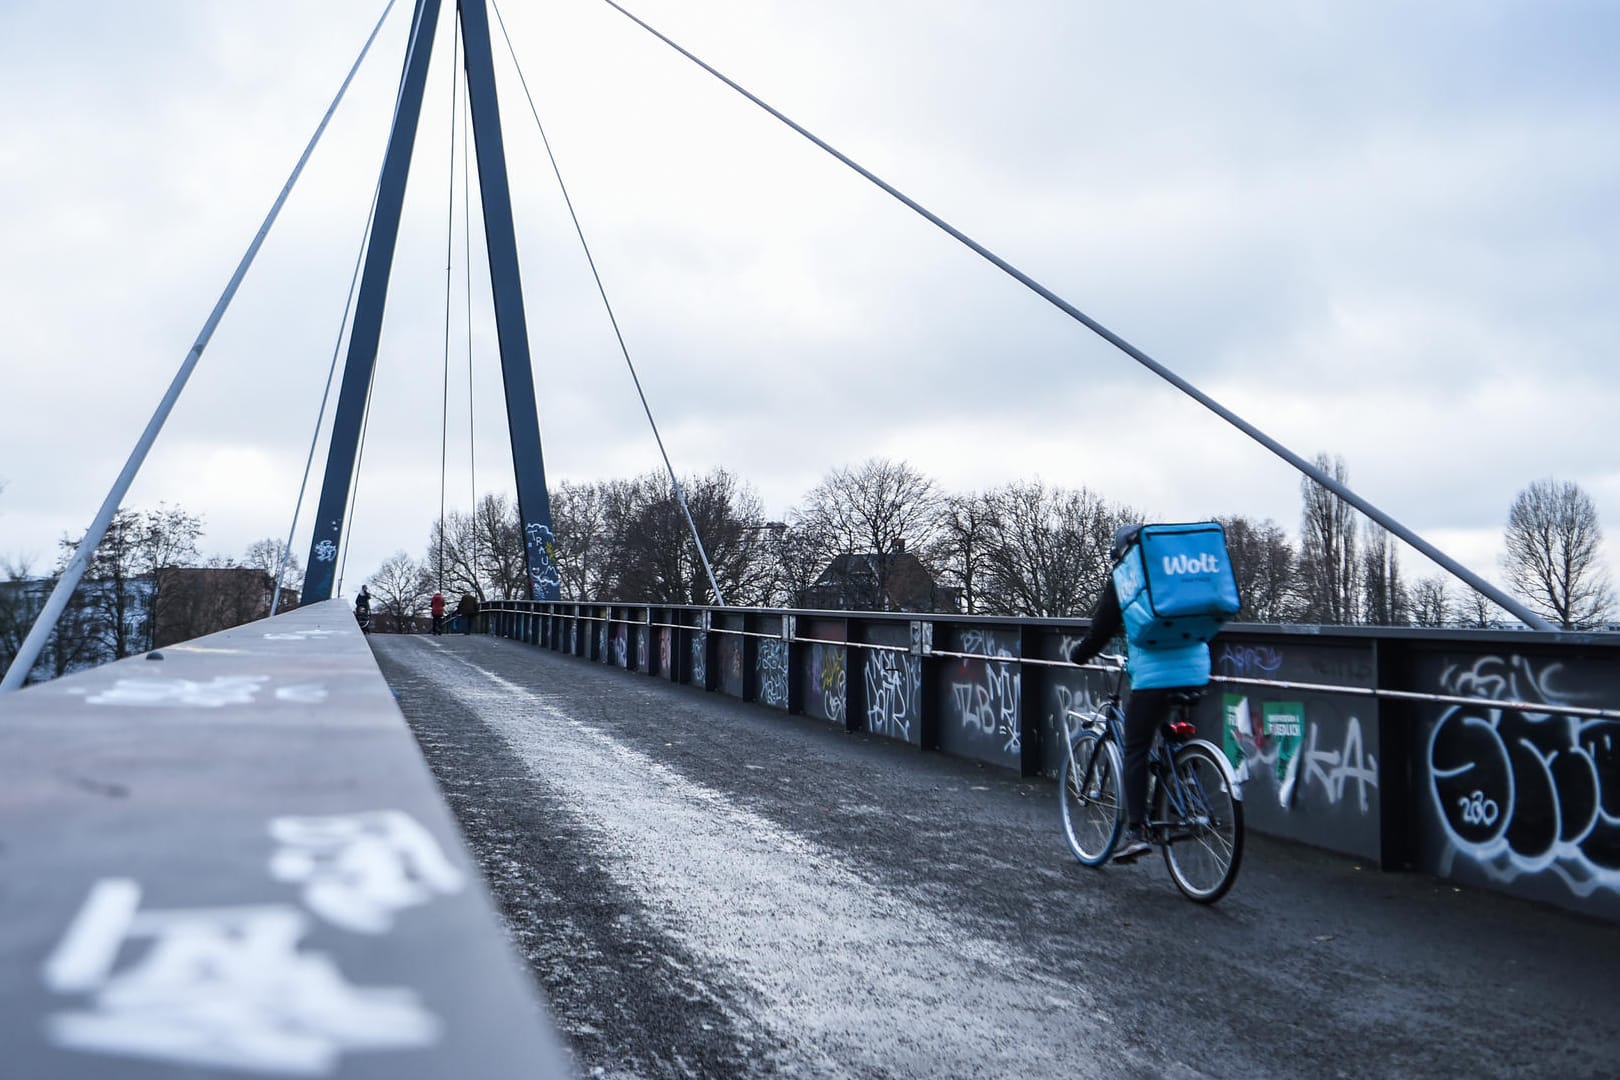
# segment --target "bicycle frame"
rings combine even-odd
[[[1171,827],[1185,822],[1190,818],[1208,817],[1210,801],[1195,776],[1190,784],[1174,767],[1175,752],[1185,745],[1200,743],[1207,747],[1222,770],[1234,800],[1242,800],[1242,789],[1224,753],[1209,740],[1191,739],[1169,742],[1162,729],[1154,733],[1148,761],[1150,783],[1163,784],[1173,819],[1146,821],[1148,829],[1168,844],[1179,838],[1172,834]],[[1123,694],[1126,670],[1121,662],[1110,693],[1086,715],[1072,711],[1065,714],[1066,752],[1072,753],[1076,734],[1083,730],[1095,731],[1104,740],[1111,741],[1124,751],[1124,727]],[[1192,703],[1177,703],[1172,709],[1168,723],[1190,720]],[[1089,782],[1097,760],[1094,756],[1081,781]],[[1150,790],[1148,805],[1150,812],[1153,804]]]

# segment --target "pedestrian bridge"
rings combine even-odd
[[[1236,1075],[1604,1072],[1620,1044],[1606,1001],[1620,927],[1420,872],[1380,871],[1378,858],[1268,838],[1256,828],[1236,889],[1212,911],[1182,901],[1159,863],[1089,872],[1067,855],[1049,779],[946,746],[956,693],[921,688],[914,740],[863,720],[895,696],[849,697],[873,654],[916,663],[923,680],[966,681],[964,664],[1015,666],[1018,656],[963,660],[965,626],[913,630],[911,618],[600,607],[494,608],[477,636],[364,637],[335,601],[23,691],[0,702],[0,934],[3,1044],[28,1075],[544,1075],[603,1070],[602,1075]],[[774,705],[754,677],[761,645],[785,642],[789,683],[808,684],[793,655],[844,630],[845,710]],[[1388,816],[1391,715],[1362,713],[1368,813]],[[1323,770],[1277,813],[1319,814],[1336,774]],[[1059,625],[1003,626],[1034,654]],[[1276,791],[1255,780],[1248,796],[1255,821]],[[767,634],[770,618],[792,618],[792,638]],[[1364,646],[1300,638],[1302,647],[1342,651]],[[1362,804],[1350,778],[1336,803]]]

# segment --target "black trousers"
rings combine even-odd
[[[1124,744],[1123,750],[1124,768],[1123,783],[1128,825],[1134,827],[1145,823],[1147,812],[1148,757],[1156,730],[1169,719],[1172,706],[1171,695],[1194,688],[1172,688],[1132,690],[1125,707]]]

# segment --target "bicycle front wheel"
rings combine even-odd
[[[1124,825],[1124,808],[1121,796],[1122,767],[1119,747],[1111,740],[1103,740],[1096,732],[1083,732],[1072,740],[1059,770],[1059,795],[1065,835],[1070,849],[1081,863],[1090,866],[1102,865],[1112,852]]]
[[[1227,773],[1208,744],[1191,743],[1180,748],[1175,755],[1176,782],[1157,785],[1152,818],[1165,829],[1164,857],[1173,880],[1186,897],[1200,903],[1214,903],[1226,894],[1236,877],[1241,863],[1244,836],[1243,805],[1227,779]]]

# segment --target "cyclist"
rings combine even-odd
[[[358,622],[363,629],[369,629],[371,597],[366,587],[363,584],[355,601],[355,614]]]
[[[1146,826],[1147,811],[1148,757],[1156,731],[1170,716],[1173,694],[1207,687],[1212,672],[1208,644],[1200,641],[1158,648],[1126,639],[1126,652],[1131,691],[1126,703],[1123,742],[1123,794],[1127,815],[1127,829],[1112,860],[1122,864],[1133,863],[1152,850]],[[1112,575],[1094,612],[1088,634],[1070,649],[1069,661],[1082,665],[1103,651],[1108,642],[1125,628],[1115,580]],[[1117,568],[1138,537],[1142,526],[1134,523],[1117,528],[1110,549],[1111,567]]]

